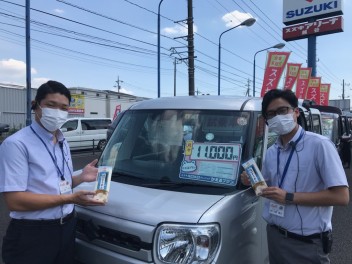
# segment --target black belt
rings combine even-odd
[[[71,213],[61,218],[57,219],[40,219],[36,220],[28,219],[16,219],[12,218],[11,221],[11,222],[19,224],[32,225],[63,225],[70,221],[70,220],[74,218],[75,214],[75,211],[72,211]]]
[[[282,234],[286,237],[302,241],[308,243],[313,243],[312,239],[322,238],[323,234],[329,232],[329,231],[324,232],[320,233],[313,234],[305,236],[290,232],[283,228],[276,225],[269,225],[272,227],[276,229],[281,234]]]

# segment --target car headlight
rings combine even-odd
[[[191,225],[169,224],[162,224],[157,230],[155,239],[156,241],[154,250],[158,263],[167,263],[184,264],[189,263],[196,264],[200,263],[207,264],[213,260],[219,248],[220,240],[220,229],[218,224]]]

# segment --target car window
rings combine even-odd
[[[107,129],[111,122],[109,119],[95,119],[91,120],[81,120],[82,125],[82,129],[85,130],[94,130],[103,129]]]
[[[66,124],[65,122],[61,128],[66,128],[68,132],[69,131],[72,131],[77,129],[78,125],[78,120],[69,120],[71,121],[67,121]]]

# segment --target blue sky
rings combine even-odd
[[[102,1],[72,0],[59,1],[49,0],[31,0],[31,39],[32,87],[37,87],[48,79],[60,81],[68,87],[82,87],[106,90],[115,90],[117,78],[120,78],[121,91],[138,96],[157,97],[157,13],[159,0],[106,0]],[[252,88],[254,54],[258,51],[282,42],[282,0],[193,0],[194,29],[196,33],[194,41],[195,49],[195,91],[201,94],[217,94],[218,39],[221,33],[233,26],[237,25],[248,17],[253,17],[258,21],[251,27],[239,27],[224,34],[221,39],[221,57],[222,67],[221,94],[232,95],[245,95],[248,85]],[[342,94],[342,80],[345,79],[345,97],[352,96],[352,54],[350,46],[352,41],[352,1],[344,1],[344,32],[323,36],[317,38],[317,76],[322,76],[322,82],[332,84],[330,99],[340,99]],[[0,83],[25,84],[25,65],[26,61],[25,44],[25,0],[0,0]],[[181,38],[173,39],[188,34],[184,23],[173,23],[187,18],[187,0],[164,0],[161,5],[161,96],[173,96],[174,84],[174,56],[186,58],[186,41]],[[307,39],[285,42],[286,46],[281,51],[292,51],[288,62],[301,63],[307,67]],[[188,69],[186,63],[178,63],[176,67],[176,95],[188,95]],[[263,78],[266,59],[266,51],[256,55],[256,93],[259,94]],[[173,46],[179,54],[171,55]]]

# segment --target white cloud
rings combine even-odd
[[[133,95],[133,92],[125,89],[126,88],[121,88],[120,91],[122,93]]]
[[[233,27],[238,25],[247,19],[252,17],[250,13],[243,13],[237,10],[236,10],[226,14],[222,17],[222,20],[226,23],[226,27]]]
[[[31,82],[31,87],[34,88],[38,88],[41,84],[45,83],[51,79],[47,78],[41,77],[43,78],[33,78]]]
[[[59,14],[63,14],[64,12],[64,10],[60,9],[54,9],[54,12]]]
[[[188,33],[188,25],[182,26],[178,24],[177,24],[173,27],[167,27],[163,29],[162,28],[162,33],[169,36],[186,36]],[[197,26],[195,25],[193,25],[193,31],[196,32],[197,32]]]
[[[4,60],[0,60],[0,75],[1,77],[0,82],[25,86],[26,84],[26,64],[25,62],[13,59],[2,59]],[[39,87],[39,85],[50,79],[46,78],[34,78],[33,77],[31,86],[35,88]],[[31,74],[37,74],[37,70],[35,68],[31,68]]]

